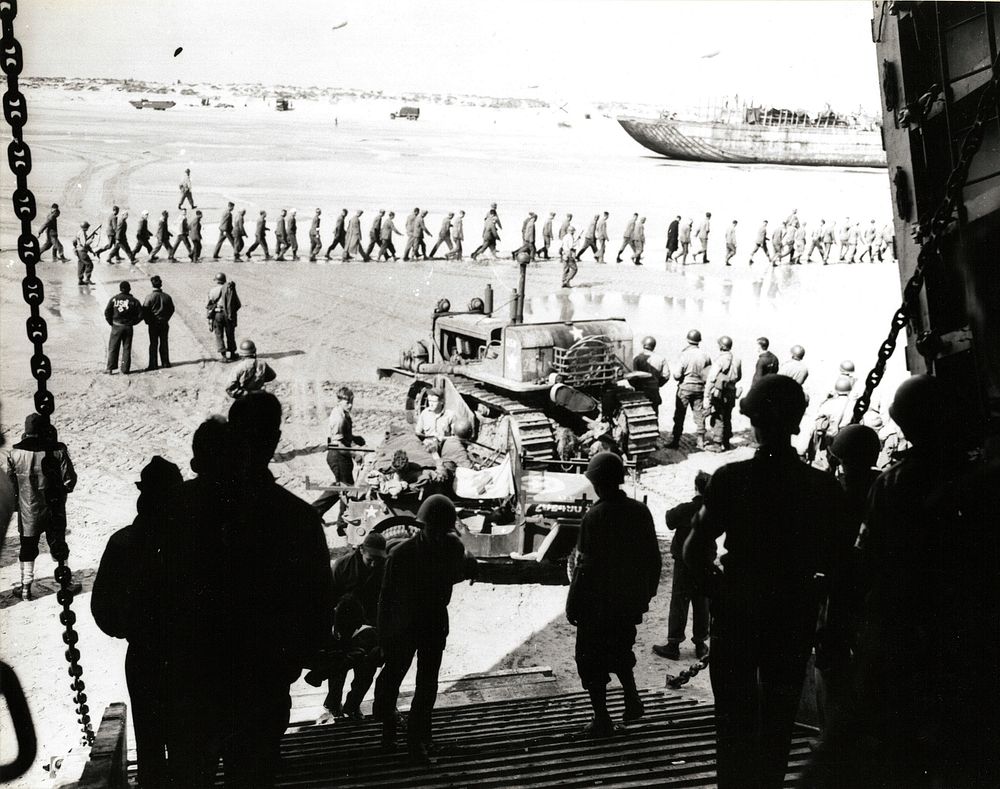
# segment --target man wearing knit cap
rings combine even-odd
[[[110,299],[105,309],[104,317],[111,328],[106,369],[106,374],[112,374],[119,363],[122,375],[128,375],[131,370],[131,353],[133,333],[133,327],[143,319],[143,306],[131,293],[131,286],[129,282],[121,281],[118,293]]]
[[[6,474],[16,494],[20,546],[19,557],[22,583],[14,588],[14,596],[24,600],[31,600],[35,560],[39,553],[40,536],[45,533],[50,552],[54,560],[66,559],[69,551],[66,542],[66,498],[76,485],[77,477],[64,444],[58,442],[56,433],[47,416],[34,413],[26,418],[23,440],[12,447],[6,457]],[[74,583],[74,591],[79,592],[80,586]]]
[[[432,495],[423,502],[416,517],[423,527],[419,533],[394,549],[387,559],[379,604],[377,629],[387,665],[376,683],[374,714],[382,720],[382,742],[384,747],[394,749],[398,721],[396,706],[400,685],[416,655],[417,661],[416,686],[407,723],[407,738],[410,757],[420,763],[429,763],[428,747],[431,742],[431,717],[436,698],[440,665],[449,630],[448,609],[453,585],[475,575],[475,560],[466,551],[454,530],[457,516],[454,504],[444,495]]]

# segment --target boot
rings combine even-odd
[[[607,688],[604,684],[597,687],[588,688],[588,692],[594,712],[594,717],[592,721],[584,730],[584,735],[593,738],[607,738],[613,734],[614,727],[607,708]]]
[[[27,601],[33,599],[31,588],[33,582],[34,566],[34,561],[23,562],[23,560],[20,564],[20,571],[21,581],[20,588],[15,588],[14,594],[17,598]]]
[[[623,717],[623,722],[627,724],[641,718],[644,714],[644,705],[638,693],[634,676],[632,671],[618,675],[623,689],[625,703]]]

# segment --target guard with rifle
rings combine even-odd
[[[100,228],[95,229],[93,233],[89,231],[90,226],[89,222],[84,221],[79,232],[73,242],[73,247],[78,259],[78,284],[92,284],[93,261],[89,258],[90,253],[96,254],[90,243],[96,236]]]

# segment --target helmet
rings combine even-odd
[[[797,432],[799,424],[805,411],[806,401],[802,387],[790,377],[776,374],[770,374],[762,377],[752,386],[748,393],[740,402],[740,411],[749,418],[753,424],[773,424],[785,426],[793,432]]]
[[[732,339],[728,336],[724,335],[718,339],[718,344],[720,349],[724,351],[728,351],[732,349],[733,343]]]
[[[896,391],[889,412],[891,417],[903,431],[907,438],[913,441],[913,433],[926,433],[928,422],[941,419],[944,395],[940,381],[931,375],[917,375],[905,380]]]
[[[461,439],[471,439],[473,435],[473,425],[470,420],[463,418],[458,418],[453,425],[453,432],[455,436]]]
[[[480,313],[484,312],[485,307],[484,303],[482,299],[478,297],[473,297],[470,301],[468,305],[468,311]]]
[[[844,375],[849,375],[855,373],[855,367],[854,362],[848,359],[844,359],[840,364],[840,373]]]
[[[623,484],[625,476],[623,460],[616,454],[609,451],[603,451],[594,455],[589,461],[585,474],[587,478],[592,483],[612,486]]]
[[[853,382],[851,378],[845,375],[839,375],[836,381],[834,389],[837,394],[849,394],[853,388]]]
[[[806,350],[800,345],[795,345],[790,349],[790,353],[793,359],[797,360],[801,360],[804,356]]]
[[[449,531],[454,529],[457,517],[456,509],[452,501],[442,494],[436,494],[427,498],[421,505],[417,513],[417,519],[429,527],[433,527],[443,531]]]
[[[256,355],[257,351],[255,344],[252,340],[247,339],[242,341],[239,346],[238,353],[239,357],[251,357]]]
[[[693,329],[687,333],[686,338],[689,343],[696,344],[701,342],[702,338],[700,331]]]
[[[651,336],[646,336],[642,341],[642,347],[646,350],[651,351],[655,349],[656,345],[656,339]]]
[[[864,425],[852,424],[846,426],[839,430],[830,447],[829,451],[844,464],[855,464],[870,467],[875,466],[881,447],[881,442],[876,431]]]
[[[214,277],[215,282],[221,284],[226,282],[227,280],[226,274],[222,272],[218,272]]]

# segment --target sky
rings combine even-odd
[[[189,0],[32,0],[20,3],[16,27],[25,52],[25,75],[130,78],[158,81],[253,83],[529,97],[587,102],[617,101],[682,107],[732,95],[766,104],[819,109],[827,102],[838,110],[878,109],[878,90],[875,52],[870,33],[871,3],[864,0],[502,0],[261,0],[196,2]]]

